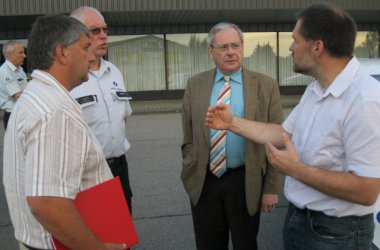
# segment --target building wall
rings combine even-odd
[[[279,82],[280,87],[294,87],[303,86],[311,80],[293,74],[291,68],[291,61],[288,53],[282,54],[283,49],[289,46],[280,42],[284,40],[291,41],[291,35],[287,34],[292,31],[295,22],[294,16],[297,11],[308,5],[323,0],[0,0],[0,40],[19,39],[26,39],[32,24],[37,17],[44,14],[59,13],[67,14],[79,6],[92,6],[98,9],[104,16],[109,28],[109,51],[108,58],[121,69],[128,83],[126,87],[130,91],[144,92],[155,91],[176,91],[183,90],[188,77],[203,70],[214,66],[207,56],[207,48],[203,48],[202,38],[196,46],[191,46],[190,41],[185,44],[181,43],[185,36],[205,36],[213,25],[221,21],[227,21],[235,23],[246,33],[255,33],[252,42],[257,48],[253,57],[254,50],[246,51],[245,64],[248,68],[270,75]],[[379,57],[380,31],[380,0],[331,0],[326,1],[340,6],[348,11],[354,18],[358,25],[358,30],[375,33],[378,38],[377,42],[371,41],[371,45],[359,43],[355,54],[364,57]],[[272,38],[264,42],[258,42],[261,36],[267,36],[266,32],[271,34]],[[111,41],[114,37],[118,38],[126,36],[131,36],[118,43]],[[132,41],[138,36],[146,42],[140,44]],[[152,47],[153,41],[160,46]],[[367,55],[368,51],[373,51],[372,55]]]
[[[298,9],[317,1],[309,0],[254,0],[200,0],[63,0],[2,0],[0,7],[0,15],[8,16],[9,15],[28,15],[58,12],[68,13],[73,9],[79,6],[87,5],[96,7],[103,12],[120,12],[143,11],[151,11],[164,10],[168,11],[179,10],[199,10],[222,9],[229,10],[264,9]],[[376,9],[380,9],[380,1],[376,0],[331,0],[330,3],[334,3],[346,9],[366,9],[371,10]]]
[[[0,0],[0,40],[9,39],[21,39],[26,37],[34,20],[40,15],[51,13],[62,13],[67,14],[77,7],[86,5],[95,7],[102,12],[108,24],[112,35],[141,34],[161,34],[194,33],[208,32],[212,25],[221,21],[227,21],[237,23],[245,32],[256,32],[291,31],[294,24],[294,14],[307,5],[320,0]],[[329,2],[337,4],[349,12],[357,22],[359,30],[368,31],[380,31],[380,0],[330,0]]]

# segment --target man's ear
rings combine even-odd
[[[66,46],[62,45],[57,45],[55,49],[55,56],[58,61],[63,64],[67,64],[68,56],[69,52]]]
[[[313,55],[317,56],[318,57],[323,53],[324,49],[324,44],[322,40],[318,40],[314,42],[312,46],[312,51]]]
[[[213,51],[211,47],[209,47],[208,50],[208,54],[210,59],[213,60]]]

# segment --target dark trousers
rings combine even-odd
[[[5,111],[4,114],[3,121],[5,130],[6,130],[9,119],[9,118],[11,114],[10,112]]]
[[[199,201],[196,206],[191,206],[196,240],[196,245],[198,250],[228,250],[229,238],[229,231],[231,231],[231,237],[234,250],[251,250],[257,249],[257,235],[259,230],[260,212],[252,216],[248,214],[245,195],[245,172],[243,167],[235,170],[227,171],[220,179],[208,171],[202,193]]]
[[[125,154],[124,156],[123,154],[122,156],[114,158],[107,159],[107,162],[109,166],[114,177],[119,176],[122,186],[124,193],[128,206],[130,212],[132,215],[132,192],[131,190],[129,177],[128,170],[128,165]]]

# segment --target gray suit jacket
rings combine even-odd
[[[200,197],[203,187],[208,166],[210,141],[209,140],[209,129],[205,125],[205,116],[210,103],[210,98],[216,71],[215,69],[201,73],[190,78],[187,83],[183,101],[183,109],[182,118],[183,134],[182,155],[183,159],[181,177],[185,188],[190,198],[193,205],[196,205]],[[271,78],[262,74],[253,72],[248,70],[243,67],[243,84],[245,117],[246,119],[279,124],[283,121],[283,111],[278,87],[275,81]],[[263,193],[272,194],[278,194],[281,189],[282,178],[280,174],[269,165],[267,161],[264,146],[248,141],[246,142],[245,168],[245,183],[247,207],[249,214],[254,215],[260,208],[261,197]]]

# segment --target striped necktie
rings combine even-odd
[[[211,132],[210,155],[210,171],[218,177],[222,176],[226,169],[226,138],[227,130],[213,130],[212,128]],[[217,101],[217,104],[224,103],[228,105],[230,104],[231,88],[229,82],[229,76],[224,76],[225,83],[219,94]]]

